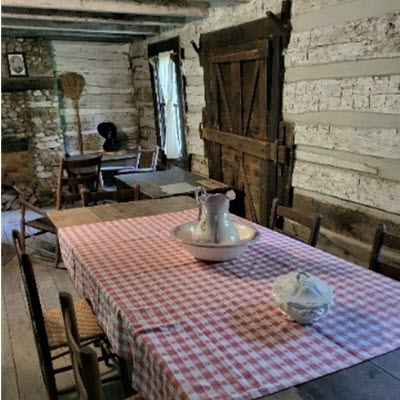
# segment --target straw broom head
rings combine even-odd
[[[77,73],[71,72],[73,73],[64,73],[59,75],[58,79],[60,88],[67,97],[72,99],[77,100],[81,94],[85,86],[85,80],[83,76]]]

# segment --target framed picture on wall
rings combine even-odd
[[[10,77],[24,77],[28,76],[27,68],[26,66],[25,57],[23,53],[7,53],[7,60],[9,72]]]

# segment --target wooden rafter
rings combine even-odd
[[[10,20],[28,20],[39,23],[48,21],[64,23],[75,23],[79,22],[87,24],[108,24],[119,25],[127,27],[136,26],[153,26],[166,28],[171,27],[171,28],[178,27],[184,24],[185,18],[175,17],[141,16],[130,16],[114,14],[106,15],[91,13],[84,13],[69,11],[63,12],[44,10],[19,9],[4,7],[2,9],[3,23],[5,19]]]
[[[159,32],[159,28],[156,26],[130,25],[126,26],[120,26],[108,23],[106,24],[86,24],[82,22],[64,22],[42,21],[39,23],[36,21],[32,21],[28,19],[22,19],[14,20],[6,17],[2,19],[2,28],[11,29],[22,29],[26,31],[30,30],[35,31],[39,30],[46,31],[71,32],[100,33],[127,35],[133,36],[138,35],[152,35]]]
[[[163,3],[150,1],[144,2],[134,1],[125,2],[109,0],[88,0],[84,1],[78,0],[59,1],[53,0],[3,0],[1,6],[30,8],[35,9],[66,10],[88,12],[111,13],[116,13],[140,15],[174,16],[195,17],[204,17],[208,15],[208,9],[204,7],[192,5],[193,6],[182,6],[175,2],[167,2]]]

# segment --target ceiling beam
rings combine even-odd
[[[154,31],[148,30],[142,27],[138,27],[130,30],[121,30],[109,29],[106,27],[101,26],[97,27],[90,27],[74,26],[67,27],[57,26],[32,26],[21,24],[14,25],[8,24],[2,24],[2,29],[13,30],[21,30],[25,32],[31,31],[35,31],[42,32],[45,37],[45,32],[63,32],[79,34],[85,35],[87,33],[93,34],[97,34],[99,40],[103,34],[114,34],[123,35],[127,37],[141,35],[139,36],[153,35]]]
[[[128,26],[132,25],[139,26],[176,27],[182,26],[184,24],[185,20],[181,18],[165,17],[148,17],[144,16],[136,17],[128,17],[128,18],[116,15],[108,16],[102,16],[90,13],[68,12],[69,13],[51,12],[47,9],[47,13],[39,12],[31,12],[36,10],[26,10],[14,12],[15,8],[2,7],[2,19],[6,18],[9,20],[19,20],[28,19],[31,21],[47,21],[73,23],[78,22],[90,24],[95,23],[99,24],[101,23],[119,25]]]
[[[59,31],[48,31],[45,36],[47,40],[74,41],[80,41],[103,42],[108,42],[129,43],[137,40],[141,40],[146,38],[146,36],[135,36],[130,36],[118,34],[102,34],[100,37],[98,33],[71,32]],[[43,31],[37,30],[38,31],[32,30],[25,31],[20,29],[16,30],[11,28],[2,28],[2,34],[7,37],[41,38],[44,37]]]
[[[109,23],[93,23],[70,21],[72,22],[60,21],[57,22],[49,20],[45,21],[40,21],[24,18],[15,19],[6,17],[2,17],[2,27],[4,28],[30,30],[38,30],[42,29],[44,31],[52,30],[59,31],[90,32],[107,33],[119,33],[125,35],[153,35],[159,33],[160,31],[159,27],[155,26],[133,25],[121,25]]]
[[[10,7],[39,9],[64,10],[106,13],[116,13],[142,15],[175,16],[190,17],[204,17],[208,15],[208,8],[201,6],[192,5],[188,6],[182,5],[176,2],[161,2],[157,2],[129,1],[97,0],[69,0],[65,1],[51,0],[2,0],[2,7]]]

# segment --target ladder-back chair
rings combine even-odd
[[[92,156],[83,156],[86,158],[82,159],[74,157],[60,159],[56,197],[57,210],[74,203],[79,200],[79,205],[81,205],[81,199],[80,188],[86,186],[93,190],[98,190],[100,178],[100,170],[101,156],[96,155]],[[22,238],[22,251],[26,253],[26,246],[34,249],[39,255],[47,257],[55,257],[55,265],[57,268],[61,260],[60,250],[57,235],[57,230],[55,226],[48,217],[46,212],[24,200],[21,200],[21,216],[20,227]],[[45,234],[51,234],[55,235],[55,242],[54,242]],[[28,212],[36,215],[28,219]],[[51,248],[54,247],[55,251]]]
[[[70,294],[66,292],[60,292],[59,296],[68,344],[70,352],[73,370],[77,389],[80,400],[103,400],[106,399],[101,385],[118,377],[113,377],[105,380],[101,380],[97,358],[95,351],[88,347],[81,347],[78,332],[73,301]],[[137,395],[129,398],[131,400],[142,400],[141,396]]]
[[[382,251],[383,247],[386,247],[397,254],[400,259],[400,237],[387,232],[386,224],[379,224],[379,225],[376,231],[371,255],[370,259],[369,268],[374,271],[382,274],[393,279],[400,281],[400,265],[396,265],[390,261],[382,261]]]
[[[114,191],[105,191],[91,192],[84,188],[81,189],[82,202],[84,207],[106,203],[111,202],[124,202],[135,201],[139,200],[140,192],[140,187],[138,184],[133,186],[133,188]]]
[[[275,230],[282,231],[285,219],[288,219],[293,221],[308,228],[310,232],[308,240],[305,242],[314,247],[317,245],[319,234],[320,229],[322,221],[322,214],[317,214],[312,217],[304,215],[290,208],[279,205],[279,199],[275,198],[273,201],[271,211],[269,225],[269,229]]]
[[[118,172],[118,174],[122,174],[140,172],[151,172],[156,171],[157,164],[159,155],[159,147],[157,146],[152,150],[144,150],[140,145],[138,148],[136,161],[134,166],[132,167],[121,168]]]
[[[55,375],[71,370],[71,364],[60,368],[55,368],[53,362],[57,359],[67,354],[68,351],[59,352],[64,348],[66,351],[67,341],[62,317],[61,308],[56,308],[44,312],[42,308],[35,276],[30,257],[22,251],[21,235],[17,230],[13,230],[12,235],[15,248],[18,257],[26,298],[41,370],[46,388],[50,399],[53,400],[58,399],[58,395],[72,391],[71,389],[57,390]],[[97,319],[87,301],[83,299],[74,303],[80,339],[86,343],[99,342],[107,338],[97,323]]]
[[[92,156],[84,156],[84,158],[80,158],[80,156],[64,157],[60,159],[56,200],[56,206],[58,210],[81,200],[80,188],[86,187],[91,191],[98,191],[100,186],[101,178],[100,172],[101,162],[101,155],[94,155]]]

